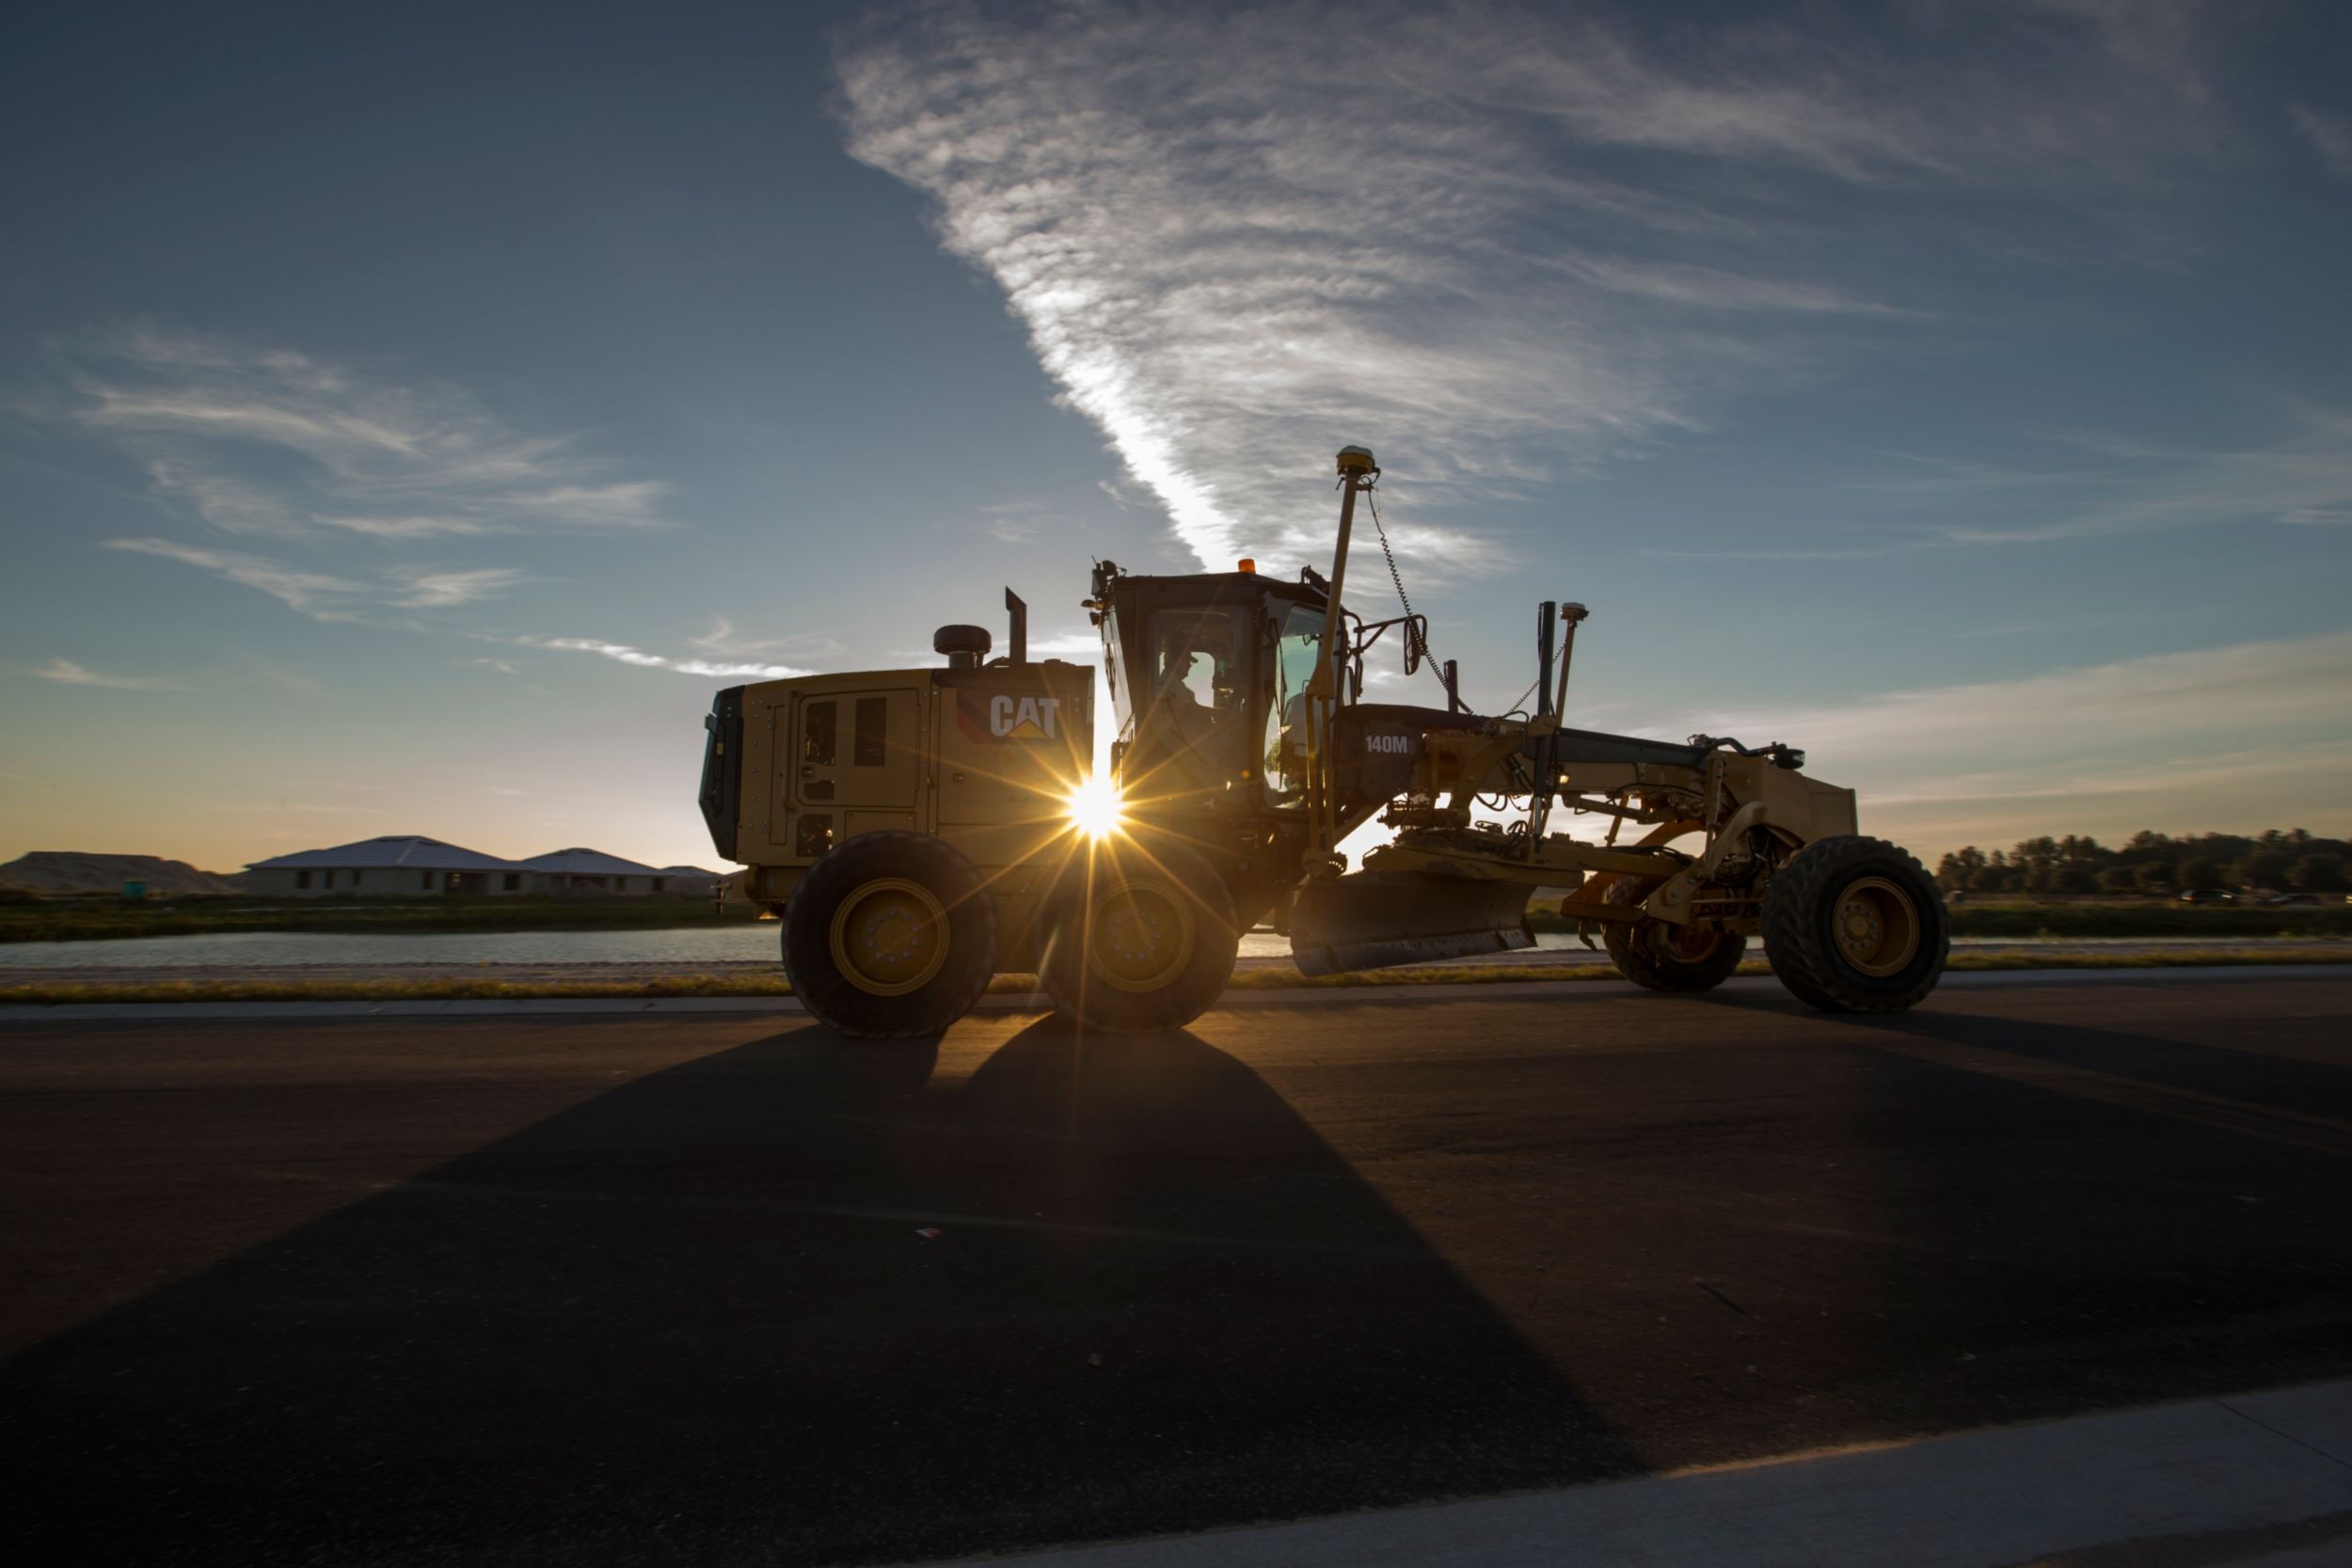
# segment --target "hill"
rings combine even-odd
[[[234,878],[202,871],[184,862],[146,855],[36,850],[0,867],[0,886],[43,895],[119,894],[126,881],[143,881],[151,894],[170,896],[197,895],[233,895],[242,891]]]

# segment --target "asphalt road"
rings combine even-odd
[[[1907,1018],[1837,1021],[1802,1012],[1767,980],[1685,1001],[1599,983],[1489,999],[1384,993],[1257,1000],[1166,1037],[1083,1040],[1028,1016],[975,1016],[934,1047],[850,1047],[803,1020],[736,1015],[0,1029],[0,1410],[17,1560],[278,1563],[803,1563],[924,1558],[1477,1495],[1913,1435],[2352,1371],[2352,980],[2276,970],[2205,976],[1959,977]]]
[[[539,960],[230,962],[216,949],[190,950],[188,956],[168,961],[131,962],[116,942],[43,943],[0,942],[0,987],[66,983],[86,986],[144,986],[226,981],[251,982],[491,980],[517,983],[623,982],[697,975],[782,977],[773,957],[752,959]],[[2209,955],[2352,962],[2352,940],[2328,937],[2126,938],[1956,938],[1954,954],[2023,952],[2042,958],[2090,955],[2106,958],[2146,956]],[[1444,961],[1470,965],[1606,967],[1610,961],[1604,950],[1547,934],[1560,944]],[[1285,939],[1263,928],[1245,937],[1236,971],[1295,970]],[[1750,957],[1766,957],[1761,942],[1751,941]],[[378,939],[379,949],[413,939]],[[24,962],[27,953],[40,956],[41,962]]]

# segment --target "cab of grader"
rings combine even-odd
[[[1857,832],[1854,794],[1804,775],[1802,752],[1703,736],[1674,743],[1573,729],[1563,722],[1580,605],[1539,607],[1533,706],[1484,717],[1462,705],[1454,665],[1432,665],[1422,616],[1365,622],[1342,598],[1356,504],[1378,481],[1371,452],[1352,446],[1339,454],[1340,528],[1331,573],[1281,581],[1254,571],[1144,577],[1098,562],[1084,607],[1100,631],[1115,726],[1108,777],[1093,778],[1095,667],[1026,657],[1025,607],[1008,590],[1011,647],[995,659],[985,628],[950,625],[936,633],[937,668],[801,677],[722,690],[707,720],[701,805],[719,853],[744,865],[739,890],[782,918],[783,959],[796,993],[814,1015],[846,1036],[879,1037],[938,1033],[969,1008],[997,973],[1033,973],[1057,1008],[1088,1028],[1116,1032],[1179,1027],[1211,1006],[1231,976],[1241,933],[1271,919],[1309,975],[1531,947],[1527,903],[1537,888],[1565,890],[1561,911],[1634,983],[1660,991],[1703,991],[1728,978],[1759,935],[1786,989],[1823,1010],[1900,1010],[1932,990],[1948,953],[1948,919],[1934,883],[1905,850]],[[1393,633],[1408,676],[1431,666],[1443,706],[1363,702],[1364,658]],[[1375,818],[1392,834],[1349,873],[1339,844]],[[1549,830],[1561,809],[1607,824],[1597,842]]]

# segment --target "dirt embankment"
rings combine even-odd
[[[238,894],[244,892],[239,876],[205,872],[184,862],[146,855],[36,850],[0,866],[0,887],[43,896],[119,894],[126,882],[142,882],[150,894],[165,896]]]

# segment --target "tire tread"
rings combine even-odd
[[[1934,883],[1917,858],[1889,841],[1860,835],[1840,835],[1815,841],[1798,851],[1766,889],[1762,924],[1767,957],[1786,990],[1818,1010],[1835,1012],[1897,1012],[1913,1006],[1935,989],[1948,958],[1951,921]],[[1867,870],[1890,871],[1909,883],[1919,903],[1923,946],[1931,951],[1932,961],[1885,980],[1851,971],[1830,943],[1822,912],[1835,888]]]
[[[1087,1029],[1111,1034],[1131,1034],[1182,1028],[1216,1002],[1231,979],[1240,936],[1232,898],[1225,884],[1195,852],[1173,845],[1153,847],[1151,859],[1195,901],[1196,950],[1194,960],[1175,981],[1154,992],[1126,992],[1100,982],[1087,968],[1083,947],[1084,904],[1089,879],[1084,861],[1073,866],[1052,899],[1051,929],[1040,965],[1040,983],[1059,1014]],[[1105,853],[1095,862],[1098,877],[1116,864],[1115,858]]]
[[[783,963],[795,995],[814,1017],[838,1033],[855,1038],[912,1037],[942,1034],[977,1001],[993,974],[999,927],[995,902],[975,866],[958,848],[934,835],[902,830],[882,830],[850,838],[820,858],[794,890],[786,910],[782,941]],[[903,996],[878,997],[856,987],[832,963],[830,925],[838,901],[859,884],[880,876],[901,876],[925,883],[950,911],[950,948],[941,972],[923,987]]]

